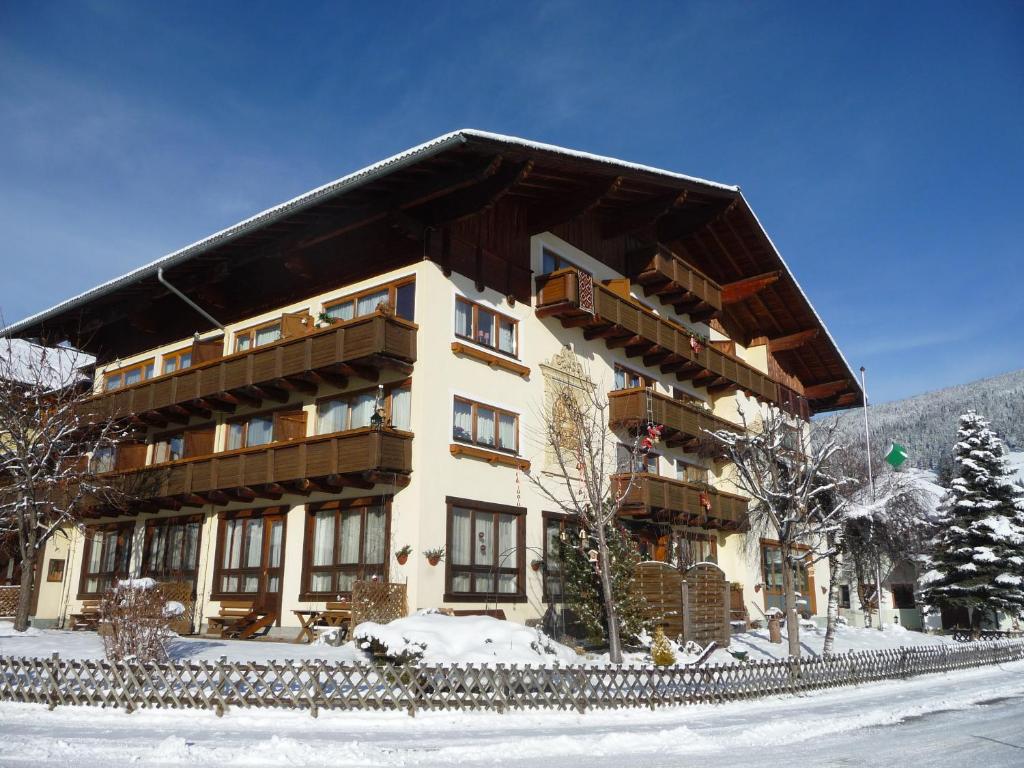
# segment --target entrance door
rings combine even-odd
[[[260,582],[260,593],[256,604],[265,610],[272,611],[278,616],[278,624],[280,623],[281,605],[281,587],[283,579],[283,560],[285,521],[283,515],[268,515],[263,517],[263,546]]]

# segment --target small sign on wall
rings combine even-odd
[[[62,582],[63,580],[65,567],[65,559],[50,559],[48,564],[47,577],[47,582]]]

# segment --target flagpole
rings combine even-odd
[[[868,397],[866,383],[866,368],[862,365],[860,368],[863,397],[863,408],[865,435],[867,471],[871,496],[872,508],[876,500],[873,478],[871,446],[870,441],[870,432],[868,416]],[[876,551],[876,597],[878,617],[878,630],[883,631],[882,612],[882,586],[880,556]],[[874,509],[872,510],[871,524],[873,528]]]

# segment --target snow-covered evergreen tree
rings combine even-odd
[[[1012,480],[1004,455],[1003,444],[986,420],[972,410],[960,417],[954,453],[955,477],[940,509],[938,524],[939,532],[933,540],[929,571],[922,578],[924,603],[935,608],[963,606],[973,610],[972,623],[978,627],[981,616],[994,617],[995,611],[1017,617],[1024,614],[1024,493]]]

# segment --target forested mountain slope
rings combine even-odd
[[[941,458],[951,454],[958,416],[970,409],[975,410],[990,421],[994,430],[1001,436],[1010,451],[1024,451],[1024,369],[1009,373],[896,401],[870,406],[869,413],[873,445],[883,452],[889,443],[895,441],[907,447],[912,463],[922,468],[938,469]],[[860,409],[844,411],[840,417],[840,429],[850,440],[863,441],[863,415]]]

